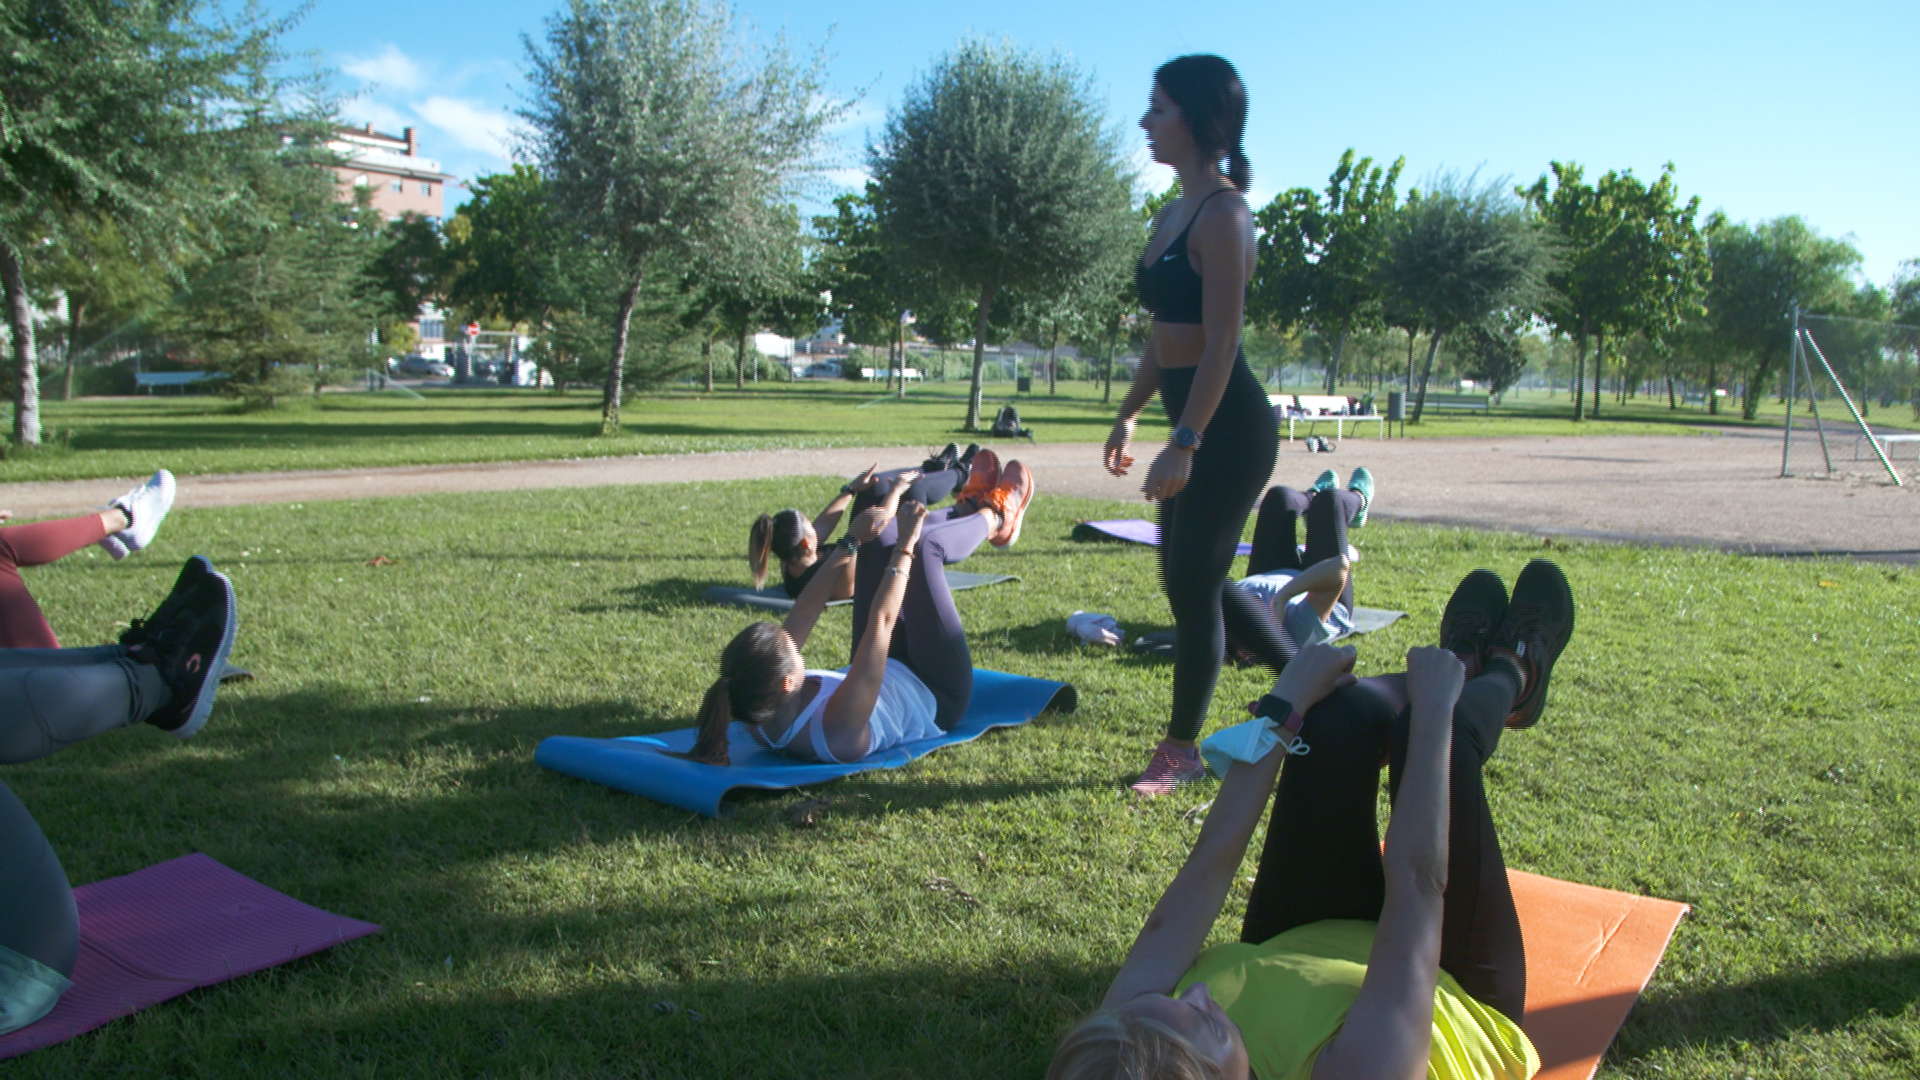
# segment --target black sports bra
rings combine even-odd
[[[1187,236],[1207,201],[1228,188],[1220,188],[1203,199],[1181,233],[1153,263],[1136,263],[1136,289],[1140,300],[1157,322],[1187,324],[1202,323],[1202,278],[1193,268],[1187,254]]]

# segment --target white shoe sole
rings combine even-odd
[[[111,504],[122,509],[128,516],[131,522],[130,526],[115,536],[130,551],[142,550],[149,544],[173,505],[176,495],[176,480],[168,470],[158,470],[147,482]]]

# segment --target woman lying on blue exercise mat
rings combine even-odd
[[[846,484],[816,517],[809,521],[801,511],[793,508],[758,516],[750,530],[749,560],[756,590],[764,587],[773,557],[778,559],[784,588],[789,599],[797,599],[823,564],[822,556],[836,527],[851,507],[854,516],[870,512],[883,523],[891,519],[899,501],[907,498],[931,507],[967,484],[960,497],[977,497],[992,489],[999,478],[997,465],[986,473],[984,484],[974,491],[970,473],[980,447],[972,444],[964,453],[951,443],[944,450],[924,461],[919,469],[900,469],[877,474],[873,466]],[[830,600],[845,600],[853,594],[851,575],[843,572]]]
[[[742,721],[762,747],[827,763],[850,762],[906,742],[937,736],[953,728],[965,715],[972,691],[973,671],[968,643],[946,581],[946,565],[965,558],[984,541],[1004,548],[1016,541],[1035,489],[1030,472],[1018,461],[1009,464],[993,488],[963,506],[932,512],[916,500],[903,503],[891,521],[864,513],[850,526],[848,538],[826,554],[782,625],[760,621],[742,631],[721,652],[720,676],[707,692],[700,711],[699,736],[688,757],[709,764],[728,765],[730,722]],[[840,575],[852,564],[854,610],[852,661],[845,673],[808,669],[800,654]],[[977,479],[992,452],[982,451],[973,476]]]
[[[1047,1080],[1409,1080],[1524,1080],[1539,1068],[1539,1057],[1522,1032],[1527,974],[1520,926],[1484,788],[1483,768],[1505,730],[1530,727],[1543,715],[1552,669],[1574,629],[1575,605],[1566,577],[1551,563],[1535,559],[1520,573],[1510,599],[1496,574],[1476,569],[1461,582],[1442,615],[1438,648],[1413,648],[1406,673],[1355,680],[1352,649],[1320,644],[1300,651],[1259,704],[1268,738],[1236,753],[1189,856],[1145,922],[1098,1010],[1069,1031],[1056,1050]],[[1270,798],[1272,810],[1239,941],[1204,949]],[[1380,770],[1385,764],[1392,810],[1383,853],[1376,818]]]

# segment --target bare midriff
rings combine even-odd
[[[1152,337],[1155,365],[1162,370],[1168,370],[1195,367],[1200,361],[1206,345],[1205,326],[1195,323],[1163,323],[1155,321],[1152,328]]]

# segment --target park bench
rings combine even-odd
[[[1425,400],[1425,407],[1429,409],[1469,409],[1483,411],[1490,411],[1491,395],[1467,393],[1434,393],[1430,391]],[[1410,397],[1409,408],[1414,404]]]
[[[179,387],[182,393],[189,384],[225,378],[225,373],[198,371],[179,371],[177,372],[140,372],[135,374],[136,389],[145,389],[150,395],[155,387]]]
[[[863,379],[870,381],[885,379],[889,377],[889,369],[881,368],[862,367],[860,371]],[[897,373],[906,380],[917,380],[922,378],[922,374],[917,368],[904,368]]]
[[[1384,417],[1378,414],[1357,412],[1354,400],[1344,396],[1279,394],[1268,396],[1277,420],[1286,423],[1288,441],[1294,441],[1296,424],[1306,425],[1306,435],[1311,436],[1319,423],[1332,423],[1336,430],[1336,442],[1344,439],[1344,426],[1373,422],[1380,438],[1385,434]]]

